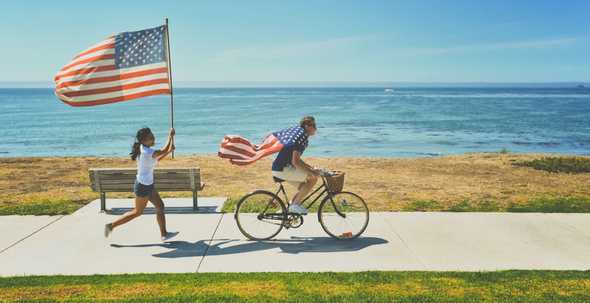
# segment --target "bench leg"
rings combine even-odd
[[[193,191],[193,210],[196,211],[198,210],[198,196],[197,191]]]
[[[105,192],[101,192],[100,196],[101,204],[101,212],[105,212],[106,210],[106,194]]]

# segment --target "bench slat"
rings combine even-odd
[[[174,178],[184,178],[189,179],[191,175],[195,175],[197,174],[189,173],[166,173],[156,172],[153,174],[157,177]],[[100,179],[107,179],[128,178],[135,178],[136,174],[137,173],[129,174],[122,174],[116,173],[110,174],[98,173]]]
[[[158,184],[161,183],[178,183],[191,184],[190,180],[187,176],[187,178],[178,179],[154,178],[154,183]],[[132,184],[135,182],[135,178],[131,178],[127,179],[119,179],[101,180],[101,185],[108,184],[112,184],[125,183]],[[197,185],[197,182],[192,183]]]
[[[89,168],[89,174],[91,182],[91,187],[94,191],[107,192],[115,191],[120,192],[132,191],[137,172],[137,168]],[[155,168],[154,173],[155,182],[157,190],[180,191],[184,191],[201,190],[200,168]]]
[[[102,174],[105,173],[105,174],[112,173],[136,173],[136,168],[90,168],[90,170],[95,171],[96,171]],[[185,173],[189,173],[195,170],[198,171],[200,170],[197,168],[157,168],[156,167],[155,172],[160,172]]]
[[[101,211],[106,211],[106,192],[132,192],[137,172],[137,168],[89,168],[89,174],[92,191],[100,192],[101,206]],[[189,191],[193,192],[193,209],[197,210],[198,206],[197,199],[197,191],[202,190],[204,185],[201,181],[199,168],[157,168],[154,170],[155,188],[159,191]]]
[[[192,191],[193,186],[191,186],[191,184],[168,183],[156,183],[155,188],[159,189],[163,188],[180,189],[188,191]],[[115,183],[111,184],[102,184],[101,186],[101,190],[103,191],[107,191],[117,189],[129,189],[129,191],[132,191],[133,187],[133,183]],[[195,188],[200,189],[200,184],[195,186]]]
[[[192,179],[190,176],[178,177],[160,176],[156,175],[154,178],[155,182],[185,182],[189,183]],[[100,178],[100,183],[106,183],[127,182],[133,182],[136,180],[135,176],[131,176],[133,177],[117,178]],[[195,176],[194,178],[195,182],[192,183],[199,183],[195,181],[201,178],[199,178]]]

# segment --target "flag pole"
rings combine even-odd
[[[171,58],[170,49],[169,32],[168,19],[166,16],[165,20],[166,32],[167,60],[168,70],[168,74],[170,90],[170,123],[172,129],[174,126],[174,111],[173,96],[172,73]],[[174,151],[172,151],[172,155],[171,156],[173,160],[174,158]],[[172,144],[174,144],[173,138],[172,140]]]

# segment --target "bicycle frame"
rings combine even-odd
[[[332,197],[333,195],[328,189],[327,182],[325,176],[321,176],[322,184],[304,198],[301,203],[305,208],[309,209],[318,201],[324,200],[327,197]],[[286,192],[282,183],[279,183],[279,188],[275,194],[278,198],[280,193],[282,192],[285,198],[285,202],[287,207],[289,206],[289,200]],[[331,201],[336,211],[340,216],[345,217],[346,215],[340,212],[338,208],[334,205],[334,201]],[[306,205],[304,203],[309,200],[318,192],[317,196]]]
[[[294,212],[285,211],[285,207],[289,208],[290,204],[288,195],[283,182],[278,182],[278,190],[274,191],[262,190],[257,190],[250,193],[243,197],[238,203],[234,217],[237,221],[238,227],[245,236],[252,240],[266,240],[270,239],[278,234],[282,228],[298,228],[304,223],[302,214]],[[332,192],[329,189],[329,183],[326,175],[320,175],[322,180],[321,184],[310,193],[306,195],[301,202],[306,208],[311,208],[316,202],[320,201],[320,205],[317,210],[317,214],[319,222],[323,229],[331,236],[338,239],[349,238],[356,238],[364,231],[368,223],[368,209],[364,200],[354,193],[342,191]],[[346,194],[358,197],[364,208],[363,208],[367,215],[364,225],[360,231],[353,237],[344,233],[340,236],[334,234],[325,226],[323,212],[330,213],[334,212],[343,218],[347,218],[348,206]],[[264,237],[253,236],[245,230],[241,223],[238,214],[247,213],[251,213],[248,208],[243,212],[240,211],[242,205],[252,196],[256,196],[259,200],[253,199],[254,203],[261,200],[263,209],[254,211],[257,215],[259,221],[280,226],[272,235],[268,235]],[[346,195],[342,199],[335,202],[334,198],[342,193]],[[329,201],[334,210],[324,208]],[[268,197],[260,200],[262,194]]]
[[[322,184],[304,198],[301,203],[303,204],[316,194],[315,198],[311,202],[304,206],[308,209],[314,205],[317,201],[332,197],[333,195],[328,189],[326,178],[323,176],[321,176]],[[268,209],[273,201],[270,201],[265,208],[265,209],[258,214],[258,219],[262,219],[264,218],[272,220],[286,220],[284,218],[275,213],[265,213]],[[286,207],[290,206],[288,196],[284,187],[282,183],[279,183],[279,189],[273,194],[278,198],[281,191],[285,199]],[[346,214],[340,212],[338,208],[334,203],[333,199],[330,199],[336,213],[342,217],[346,217]]]

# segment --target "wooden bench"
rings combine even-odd
[[[133,187],[136,177],[137,172],[136,168],[89,168],[89,174],[92,190],[96,192],[100,192],[101,206],[101,211],[106,211],[106,192],[133,192]],[[198,205],[198,201],[197,192],[203,189],[204,185],[200,179],[200,168],[156,168],[154,171],[154,178],[155,188],[159,191],[191,191],[193,194],[193,209],[197,211]]]

